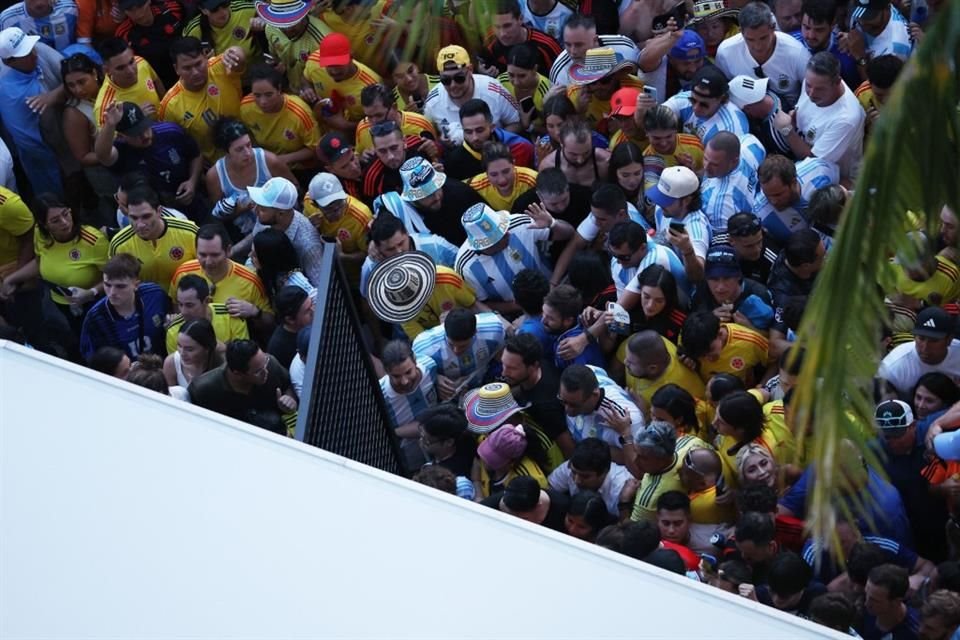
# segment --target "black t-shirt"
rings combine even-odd
[[[782,252],[772,267],[767,283],[767,287],[772,295],[775,305],[775,310],[779,316],[788,299],[793,296],[807,296],[811,293],[815,280],[815,276],[807,280],[802,279],[793,273],[786,264],[784,252]]]
[[[545,518],[540,524],[548,528],[561,532],[565,532],[564,520],[569,509],[570,499],[567,495],[550,489],[545,490],[550,499],[550,505]],[[482,504],[494,509],[500,510],[500,502],[504,493],[502,490],[490,496],[482,501]]]
[[[826,586],[818,582],[811,582],[804,590],[800,600],[795,607],[789,610],[782,610],[786,613],[806,618],[809,617],[808,613],[810,605],[815,598],[827,592]],[[757,598],[759,602],[773,608],[774,606],[768,585],[758,585],[756,589]]]
[[[771,270],[782,248],[771,237],[764,229],[763,234],[763,250],[759,260],[746,260],[740,257],[739,262],[743,276],[754,280],[760,283],[767,283],[770,275]],[[730,244],[728,232],[724,232],[714,236],[711,245]]]
[[[135,24],[128,18],[119,25],[116,34],[129,43],[135,54],[148,61],[168,90],[180,80],[173,68],[169,53],[171,42],[180,37],[182,10],[176,0],[167,0],[163,2],[154,2],[151,6],[154,18],[151,26],[142,26]]]
[[[277,359],[282,366],[288,367],[297,353],[297,334],[287,330],[282,326],[277,326],[274,331],[269,340],[266,351]]]
[[[484,172],[483,166],[480,157],[474,156],[464,143],[451,149],[444,154],[443,159],[444,170],[447,175],[448,179],[467,180]]]
[[[537,55],[539,74],[547,75],[553,63],[563,50],[560,45],[554,38],[543,32],[528,26],[528,38],[525,43],[533,47]],[[504,45],[493,36],[486,44],[481,54],[488,65],[495,65],[501,74],[507,71],[507,56],[513,45],[509,46]]]
[[[582,185],[570,184],[570,202],[566,209],[560,212],[549,211],[555,218],[569,222],[575,229],[589,214],[591,209],[590,202],[592,193],[591,189]],[[535,189],[530,189],[515,200],[512,210],[513,213],[525,213],[530,204],[539,202],[539,197]]]
[[[530,390],[517,389],[517,400],[520,405],[531,404],[524,411],[542,430],[547,435],[554,440],[567,430],[566,417],[563,406],[557,397],[559,389],[559,375],[551,364],[541,363],[542,375],[537,384]]]
[[[476,444],[472,437],[468,435],[464,435],[458,442],[454,455],[443,460],[438,460],[433,463],[443,467],[458,476],[471,477],[473,463],[476,455]]]
[[[188,393],[193,404],[242,421],[282,434],[286,434],[286,429],[281,420],[276,397],[276,389],[287,390],[291,388],[289,375],[286,369],[280,365],[274,357],[270,355],[268,365],[268,375],[265,383],[252,389],[250,393],[242,393],[234,390],[226,380],[226,364],[203,374],[192,381],[188,388]]]
[[[434,234],[439,235],[456,246],[461,246],[466,239],[466,233],[461,223],[461,218],[466,209],[474,204],[484,202],[479,194],[467,185],[448,176],[442,188],[443,196],[440,209],[435,211],[422,209],[418,209],[426,225]]]

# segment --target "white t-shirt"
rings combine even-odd
[[[613,516],[619,516],[619,497],[626,484],[633,476],[625,466],[616,463],[612,463],[597,493],[602,497],[609,513]],[[549,488],[574,496],[581,491],[575,483],[567,461],[555,469],[548,477]]]
[[[636,63],[639,58],[640,50],[631,38],[621,35],[598,35],[599,47],[612,48],[626,60]],[[549,74],[550,83],[567,85],[571,82],[569,73],[574,61],[565,49],[556,59],[552,65]],[[563,44],[561,36],[554,36],[558,41]]]
[[[935,371],[940,372],[952,378],[954,382],[960,384],[960,341],[952,340],[945,359],[941,363],[934,365],[926,364],[920,361],[913,342],[902,344],[896,347],[885,356],[879,365],[878,376],[890,382],[897,390],[901,396],[905,396],[911,392],[917,381],[924,374]]]
[[[871,36],[860,29],[858,21],[864,12],[862,6],[855,9],[852,15],[855,26],[860,30],[864,37],[867,52],[871,58],[887,54],[893,54],[905,61],[912,52],[913,44],[910,38],[907,21],[904,17],[895,7],[890,6],[890,17],[887,24],[881,33],[875,37]]]
[[[807,62],[810,57],[809,51],[793,37],[783,32],[775,32],[776,42],[773,54],[762,66],[753,58],[748,49],[742,33],[722,41],[717,50],[716,65],[730,78],[740,75],[759,77],[755,70],[760,66],[764,74],[769,79],[768,90],[778,94],[787,104],[787,108],[796,103],[799,96]]]
[[[472,97],[483,100],[490,107],[495,125],[501,127],[520,122],[519,106],[512,94],[510,94],[496,78],[474,73],[473,78],[475,87]],[[457,145],[463,143],[463,136],[459,113],[461,107],[452,102],[446,89],[442,84],[436,84],[425,100],[424,114],[436,127],[438,131],[443,133]]]
[[[807,143],[812,145],[812,155],[836,164],[839,168],[840,178],[856,178],[863,153],[863,141],[865,118],[865,112],[852,91],[845,83],[841,83],[844,94],[829,107],[819,107],[809,100],[804,89],[797,105],[796,114],[796,127],[801,136]]]

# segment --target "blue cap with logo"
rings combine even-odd
[[[706,48],[705,43],[702,38],[696,31],[690,30],[684,30],[680,38],[669,51],[668,56],[671,58],[684,61],[696,61],[704,58],[706,54]]]

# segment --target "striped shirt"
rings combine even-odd
[[[851,13],[851,27],[860,30],[864,38],[867,55],[871,58],[887,54],[893,54],[905,61],[911,55],[913,44],[908,29],[908,22],[895,6],[890,6],[890,17],[883,31],[878,36],[871,36],[860,28],[858,21],[865,12],[865,7],[859,6]]]
[[[451,268],[455,267],[458,248],[440,236],[436,236],[428,233],[410,233],[411,249],[421,251],[430,255],[436,265]],[[377,264],[368,256],[361,267],[360,291],[363,297],[366,298],[369,278]]]
[[[431,122],[418,113],[399,110],[400,128],[405,138],[411,136],[435,140],[438,138],[436,132]],[[373,143],[371,130],[374,126],[366,116],[357,126],[356,133],[356,142],[355,153],[360,154],[368,150],[373,150]]]
[[[25,34],[40,36],[40,42],[60,51],[76,41],[76,32],[79,13],[77,5],[74,0],[53,0],[50,14],[43,17],[34,17],[28,14],[26,7],[26,2],[19,2],[8,7],[0,13],[0,30],[18,26]]]
[[[531,189],[535,189],[537,173],[535,170],[524,167],[515,167],[513,184],[510,192],[504,196],[492,182],[486,173],[480,174],[467,181],[467,185],[474,189],[495,211],[510,211],[513,207],[514,202],[522,195]]]
[[[445,328],[441,325],[424,331],[414,339],[412,347],[419,363],[430,359],[436,364],[439,374],[456,381],[469,376],[478,377],[475,382],[479,384],[488,367],[504,344],[506,334],[505,329],[498,315],[491,312],[476,314],[476,331],[469,349],[458,355],[453,352],[447,339]]]
[[[600,233],[600,229],[596,222],[596,218],[591,211],[576,228],[577,234],[589,243],[594,242]],[[628,219],[641,225],[647,233],[651,230],[648,222],[633,204],[628,201],[627,206]]]
[[[683,91],[662,103],[676,113],[680,121],[683,132],[697,135],[705,146],[715,134],[721,131],[728,131],[740,138],[749,132],[749,122],[745,114],[730,102],[723,103],[713,115],[706,118],[701,118],[694,113],[692,104],[690,101],[691,91]]]
[[[508,230],[508,243],[502,250],[493,255],[486,255],[475,250],[466,242],[460,247],[456,261],[456,269],[476,293],[479,300],[514,301],[512,283],[515,276],[523,269],[537,269],[549,278],[552,274],[540,252],[539,244],[548,241],[550,234],[550,228],[531,228],[533,221],[529,216],[521,214],[511,214]]]
[[[374,71],[360,62],[353,60],[356,70],[352,76],[341,81],[337,81],[332,78],[325,68],[320,66],[319,49],[309,55],[304,68],[304,79],[314,90],[319,98],[332,100],[331,113],[344,115],[350,122],[359,122],[365,117],[360,102],[360,94],[365,87],[382,82],[380,76]]]
[[[520,9],[524,24],[533,27],[559,41],[562,35],[563,26],[575,12],[577,3],[569,0],[557,0],[551,10],[545,14],[535,14],[526,1],[519,2]]]
[[[520,108],[514,97],[494,78],[477,74],[473,75],[474,87],[473,98],[483,100],[490,107],[494,124],[500,127],[505,127],[520,122]],[[460,144],[463,140],[463,133],[459,116],[460,106],[451,100],[445,87],[441,84],[433,87],[427,96],[424,107],[424,116],[434,124],[438,132],[455,144]]]
[[[657,185],[663,169],[678,165],[677,156],[687,153],[693,160],[692,170],[699,175],[703,170],[704,145],[696,135],[685,133],[677,133],[676,144],[672,154],[660,154],[651,146],[647,146],[643,152],[644,178],[645,190]]]
[[[621,54],[625,60],[636,63],[639,59],[640,51],[636,44],[630,37],[623,35],[598,35],[598,47],[613,48],[615,52]],[[561,84],[566,85],[570,83],[569,71],[575,62],[568,52],[564,49],[556,59],[550,69],[549,78],[551,84],[556,85]],[[559,35],[554,37],[562,43],[562,39]]]
[[[811,539],[804,544],[801,555],[804,561],[816,571],[816,579],[821,582],[828,583],[842,572],[831,557],[828,549],[817,540]],[[888,556],[888,560],[893,564],[900,566],[912,572],[919,558],[916,552],[894,540],[886,537],[869,535],[862,535],[862,541],[874,545],[879,548]]]
[[[763,225],[777,242],[785,243],[793,232],[808,227],[806,211],[810,198],[815,191],[826,186],[837,183],[839,179],[839,171],[837,165],[815,157],[811,157],[797,163],[796,167],[800,196],[786,209],[778,210],[773,207],[762,192],[758,193],[754,201],[753,211],[761,220]]]
[[[676,252],[648,238],[647,245],[647,252],[641,261],[632,271],[632,275],[628,278],[629,269],[623,269],[615,259],[611,259],[611,266],[614,282],[617,287],[618,300],[625,290],[639,295],[642,287],[636,277],[651,265],[659,265],[670,271],[677,283],[679,289],[686,292],[688,296],[692,294],[692,286],[688,280],[683,262]]]
[[[588,437],[596,437],[602,439],[612,447],[618,449],[622,448],[619,439],[619,434],[601,415],[601,410],[609,410],[621,416],[629,415],[631,419],[631,433],[635,438],[646,425],[642,414],[635,404],[627,395],[622,388],[615,383],[602,368],[586,364],[596,375],[601,392],[600,400],[594,411],[589,414],[574,416],[566,416],[567,427],[575,442],[579,442]]]
[[[145,240],[136,234],[132,226],[127,226],[115,235],[110,244],[109,251],[110,258],[122,252],[131,254],[141,262],[140,281],[153,282],[166,289],[179,266],[195,258],[197,227],[192,221],[164,216],[160,216],[166,228],[159,237],[153,240]]]
[[[436,388],[437,376],[436,364],[430,359],[426,359],[417,362],[417,367],[421,373],[421,381],[415,389],[408,393],[402,394],[393,389],[388,376],[382,377],[379,382],[389,416],[395,428],[402,426],[415,420],[422,412],[438,403],[438,397]]]
[[[280,156],[297,152],[305,148],[316,149],[321,137],[320,128],[309,106],[298,96],[284,95],[282,108],[276,113],[267,114],[257,106],[254,96],[250,94],[242,99],[240,107],[240,119],[252,131],[257,142],[260,147]],[[296,163],[292,168],[302,168],[302,164]]]
[[[728,219],[739,212],[752,211],[758,183],[756,171],[746,157],[741,155],[739,163],[731,172],[723,176],[713,177],[705,177],[701,184],[702,211],[708,217],[713,233],[726,231]]]
[[[631,516],[631,521],[652,520],[656,517],[656,505],[658,498],[666,492],[675,490],[686,491],[679,477],[679,470],[687,453],[696,448],[710,448],[708,444],[696,436],[688,435],[683,435],[678,437],[676,442],[673,462],[667,469],[655,474],[648,473],[643,476],[637,492]]]
[[[670,222],[679,222],[683,223],[692,243],[694,253],[705,261],[708,248],[711,242],[712,234],[712,228],[706,215],[701,211],[688,212],[682,219],[669,218],[659,205],[655,210],[655,218],[656,232],[654,239],[663,246],[671,248],[682,261],[682,256],[677,248],[669,242],[668,230]]]

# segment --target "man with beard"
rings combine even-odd
[[[380,379],[381,391],[397,437],[401,439],[401,447],[408,465],[415,469],[423,460],[423,454],[419,447],[420,431],[419,416],[427,409],[438,404],[437,387],[437,366],[431,358],[424,358],[422,362],[417,361],[409,343],[404,340],[394,340],[387,343],[382,352],[381,357],[386,375]]]
[[[694,75],[706,63],[706,46],[699,34],[693,30],[668,30],[650,39],[641,53],[638,63],[640,70],[644,72],[645,83],[657,89],[660,99],[663,100],[683,90],[689,89]]]
[[[345,136],[337,132],[329,132],[321,140],[317,149],[317,154],[323,169],[337,177],[348,194],[354,197],[361,197],[362,178],[363,174],[358,155]]]
[[[417,136],[405,136],[398,124],[392,121],[385,121],[371,128],[375,157],[364,173],[362,191],[364,199],[371,200],[386,192],[401,191],[403,184],[400,174],[400,168],[408,158],[424,157],[418,150],[424,141]]]
[[[839,31],[835,25],[836,6],[833,0],[804,0],[801,11],[801,22],[800,26],[801,42],[812,55],[823,51],[827,51],[836,57],[840,63],[842,77],[851,89],[855,89],[860,84],[861,78],[856,61],[849,53],[842,51],[839,45]]]
[[[607,179],[610,155],[609,151],[602,149],[594,149],[591,130],[587,123],[579,119],[570,119],[563,124],[560,134],[560,148],[547,155],[540,163],[540,168],[555,167],[561,169],[571,184],[590,188],[597,182],[601,182]]]
[[[461,128],[463,133],[463,142],[446,153],[443,159],[445,171],[447,175],[458,180],[465,180],[484,172],[481,158],[483,145],[490,140],[498,141],[507,145],[517,166],[532,168],[534,152],[533,145],[524,138],[494,125],[492,113],[487,103],[479,99],[470,99],[462,105],[459,112]]]

